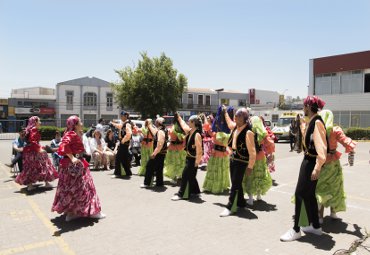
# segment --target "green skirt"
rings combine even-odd
[[[316,196],[318,203],[326,207],[331,207],[335,212],[346,211],[345,197],[346,198],[344,190],[342,168],[338,159],[334,161],[329,163],[324,164],[321,170],[316,189]]]
[[[260,160],[256,160],[254,167],[250,176],[244,176],[243,181],[243,187],[244,193],[246,193],[249,195],[265,195],[267,191],[271,188],[272,184],[272,179],[266,162],[266,158]]]
[[[142,147],[141,150],[141,165],[137,175],[144,176],[146,172],[146,167],[148,160],[149,162],[150,157],[153,152],[153,148],[152,147],[146,148],[147,147]]]
[[[216,157],[210,156],[207,166],[207,170],[205,178],[203,185],[203,189],[214,194],[218,194],[222,193],[227,190],[230,186],[230,162],[229,157]]]
[[[175,150],[168,150],[165,158],[164,165],[164,176],[165,176],[173,180],[177,180],[177,179],[181,178],[186,162],[186,151],[184,150],[179,150],[181,151]]]

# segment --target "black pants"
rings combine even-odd
[[[11,163],[13,165],[18,164],[19,172],[22,172],[23,167],[23,163],[22,154],[21,152],[17,152]]]
[[[144,184],[150,186],[153,177],[155,172],[156,178],[156,186],[163,186],[163,170],[164,166],[165,154],[157,154],[155,158],[151,159],[147,162],[145,175]]]
[[[134,148],[132,149],[131,150],[131,151],[133,155],[133,156],[135,159],[135,164],[136,166],[140,166],[141,154],[141,148]]]
[[[119,176],[121,176],[121,167],[122,165],[124,169],[127,176],[131,176],[132,175],[131,168],[131,161],[130,161],[128,145],[122,144],[120,144],[118,148],[117,154],[115,160],[115,168],[114,175]]]
[[[302,212],[301,210],[302,206],[303,201],[305,206],[309,223],[313,223],[312,224],[314,228],[320,228],[318,213],[318,206],[315,193],[316,190],[317,180],[313,181],[311,179],[311,175],[314,169],[316,162],[316,158],[312,157],[305,156],[305,157],[301,165],[300,171],[296,188],[295,195],[295,212],[294,229],[297,233],[300,229],[299,222],[300,216]]]
[[[198,194],[200,193],[200,189],[196,178],[197,171],[197,167],[195,167],[195,158],[187,157],[186,160],[186,164],[183,171],[182,176],[180,189],[178,193],[179,196],[183,198],[188,199],[190,194]],[[188,193],[187,191],[186,193],[187,189],[188,187]]]
[[[237,199],[237,206],[240,207],[245,207],[246,203],[244,198],[244,194],[242,184],[243,178],[246,172],[247,164],[249,163],[230,159],[230,170],[231,182],[232,184],[230,192],[229,201],[226,207],[230,210],[231,210],[232,207],[235,200],[236,197]]]
[[[293,150],[294,148],[295,140],[295,136],[291,134],[289,135],[290,145],[290,149]]]

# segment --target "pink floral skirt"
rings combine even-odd
[[[58,173],[53,165],[46,152],[27,151],[23,153],[23,169],[21,173],[17,177],[15,181],[21,185],[26,185],[35,183],[38,181],[45,181],[50,182],[58,178]]]
[[[101,207],[89,168],[84,166],[84,158],[82,162],[75,165],[70,162],[66,164],[66,162],[62,162],[59,172],[59,180],[56,193],[52,207],[52,211],[55,211],[59,213],[70,213],[84,217],[86,217],[97,214],[101,211]],[[65,161],[70,159],[62,159]]]
[[[211,155],[211,153],[213,149],[214,145],[212,140],[205,140],[207,141],[203,141],[204,152],[202,157],[200,165],[201,164],[207,164]]]

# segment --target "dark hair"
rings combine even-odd
[[[104,120],[105,119],[101,118],[98,120],[98,123],[102,123]]]
[[[56,130],[55,135],[59,135],[58,134],[60,135],[60,131],[58,130]]]

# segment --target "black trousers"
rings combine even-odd
[[[165,154],[157,154],[155,158],[151,159],[147,162],[145,175],[144,184],[150,186],[151,182],[155,173],[156,179],[156,186],[163,186],[163,170],[164,166]]]
[[[131,176],[132,175],[131,168],[131,163],[129,155],[129,149],[128,145],[122,144],[120,144],[118,148],[118,149],[115,160],[115,168],[114,175],[119,176],[121,176],[121,166],[123,166],[127,176]]]
[[[300,229],[299,222],[300,216],[302,212],[302,203],[303,201],[307,214],[308,222],[312,224],[315,229],[320,227],[319,221],[318,210],[318,206],[315,193],[316,190],[317,180],[313,181],[311,179],[311,175],[314,169],[316,162],[316,158],[307,156],[306,155],[301,165],[300,171],[296,188],[295,195],[295,208],[294,229],[297,233]]]
[[[181,184],[180,188],[177,194],[181,197],[187,199],[188,199],[190,194],[198,194],[201,192],[196,178],[197,170],[198,167],[195,167],[195,158],[187,157],[186,160],[186,164],[183,171],[182,175]]]
[[[18,164],[19,172],[22,172],[23,166],[23,161],[22,154],[21,152],[17,152],[11,163],[13,165]]]
[[[290,145],[290,149],[293,150],[294,148],[295,140],[295,136],[291,134],[289,135]]]
[[[244,198],[244,194],[242,184],[243,178],[246,172],[247,164],[249,163],[230,159],[230,170],[231,182],[232,184],[230,192],[229,201],[226,207],[230,210],[231,210],[232,207],[236,197],[237,200],[237,206],[240,207],[245,207],[246,203]]]

